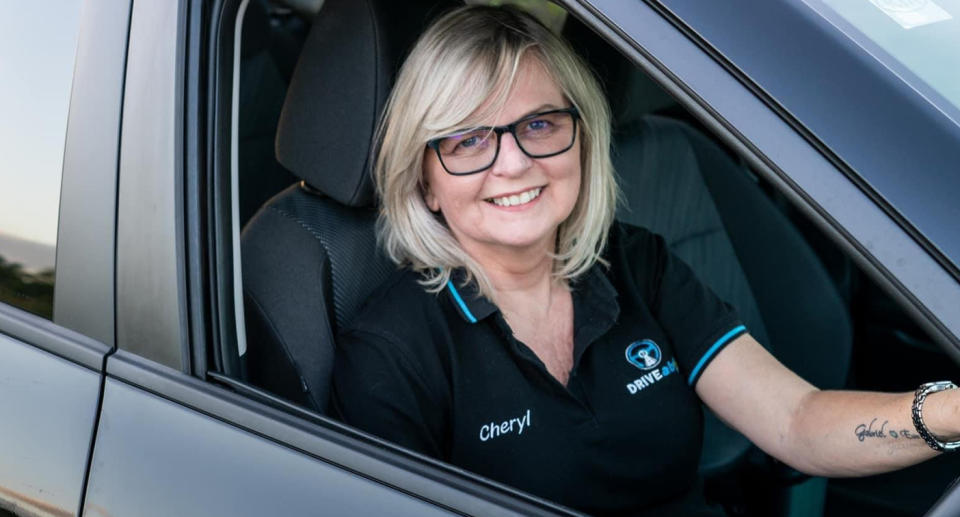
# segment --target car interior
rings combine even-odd
[[[348,323],[366,297],[396,267],[378,251],[374,230],[376,201],[369,173],[374,129],[403,56],[430,20],[458,2],[451,0],[244,0],[237,18],[239,63],[233,78],[237,95],[235,212],[242,277],[242,313],[237,313],[238,346],[209,351],[215,371],[313,413],[325,416],[336,334]],[[960,371],[914,321],[820,230],[650,78],[573,15],[542,1],[511,2],[550,18],[594,70],[604,86],[614,114],[614,161],[623,195],[617,219],[657,231],[708,286],[735,308],[753,335],[790,368],[823,390],[839,388],[908,391],[931,379],[960,378]],[[899,472],[857,479],[812,479],[767,456],[707,412],[701,468],[709,498],[734,515],[923,515],[960,471],[960,458],[946,456]]]

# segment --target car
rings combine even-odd
[[[74,0],[20,5],[0,21],[0,113],[0,350],[0,515],[260,515],[264,514],[577,515],[576,511],[382,440],[331,418],[324,407],[334,335],[390,267],[373,245],[374,199],[360,195],[376,118],[402,54],[427,21],[455,1],[325,0]],[[618,217],[654,228],[720,294],[733,303],[780,360],[823,387],[904,391],[932,379],[960,379],[960,173],[960,91],[958,85],[960,4],[955,0],[788,0],[729,3],[682,0],[562,0],[557,2],[517,1],[566,36],[603,81],[616,117],[615,156],[626,202]],[[960,455],[947,455],[902,471],[859,479],[808,478],[765,455],[709,416],[701,466],[709,496],[733,515],[960,515]]]

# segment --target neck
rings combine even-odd
[[[553,269],[553,261],[551,254],[554,249],[555,237],[535,245],[522,248],[490,247],[477,246],[469,248],[465,245],[465,250],[478,264],[490,281],[497,294],[513,292],[524,292],[541,288],[545,285],[549,285]]]
[[[471,257],[476,261],[488,278],[494,290],[492,302],[496,304],[507,316],[525,314],[531,318],[536,312],[549,311],[553,295],[558,288],[564,288],[563,283],[555,281],[552,274],[554,263],[550,254],[554,247],[540,246],[534,249],[512,250],[482,250],[484,253],[471,253],[475,250],[467,250]]]

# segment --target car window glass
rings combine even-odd
[[[955,121],[960,121],[960,83],[956,79],[956,70],[960,69],[960,0],[873,0],[861,2],[851,2],[844,0],[802,0],[808,5],[891,70],[941,109],[952,115]]]
[[[0,301],[12,305],[52,319],[54,271],[62,162],[73,69],[78,38],[80,1],[63,2],[5,2],[0,24],[0,116]]]

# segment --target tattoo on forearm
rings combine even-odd
[[[889,438],[899,440],[903,439],[910,440],[918,440],[922,438],[913,431],[906,429],[897,430],[886,428],[889,422],[885,420],[877,426],[878,418],[874,418],[869,424],[859,424],[855,429],[855,433],[859,442],[863,442],[868,438],[874,438],[885,439]]]

